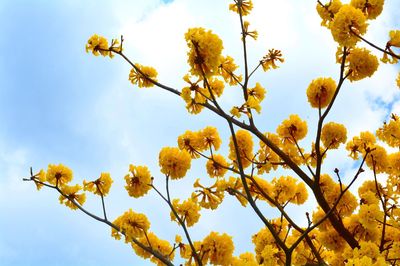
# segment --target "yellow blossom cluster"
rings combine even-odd
[[[78,203],[79,205],[83,205],[86,200],[86,196],[84,193],[80,194],[78,194],[82,189],[83,188],[79,185],[77,184],[73,186],[65,185],[61,186],[60,189],[62,193],[59,197],[60,204],[64,204],[68,207],[74,210],[75,210],[79,207],[74,203]]]
[[[334,17],[338,11],[339,11],[342,6],[342,4],[340,0],[332,0],[323,5],[319,4],[317,4],[317,11],[319,15],[322,19],[321,25],[329,27],[330,22],[332,22]]]
[[[164,147],[159,154],[159,165],[161,168],[161,172],[168,176],[172,179],[179,179],[185,176],[191,165],[191,157],[189,153],[185,150],[181,150],[175,147]]]
[[[349,74],[348,79],[351,81],[356,81],[373,75],[377,69],[379,64],[377,57],[373,55],[370,51],[364,48],[354,48],[350,50],[349,54],[346,59],[348,63],[348,68]]]
[[[129,169],[129,174],[125,175],[124,180],[125,178],[126,184],[125,189],[126,189],[129,195],[129,196],[137,198],[142,196],[146,194],[151,188],[151,177],[152,179],[149,169],[145,166],[137,166],[130,164]]]
[[[253,8],[253,4],[251,0],[238,0],[234,3],[229,5],[229,9],[243,16],[247,16]]]
[[[312,107],[317,108],[324,108],[328,106],[332,99],[336,90],[337,85],[335,81],[331,78],[318,78],[313,80],[310,84],[307,89],[307,95],[308,101]]]
[[[227,187],[225,181],[226,180],[217,180],[212,186],[208,187],[206,187],[200,184],[199,179],[196,179],[195,183],[194,183],[193,187],[198,189],[196,191],[192,193],[191,198],[197,201],[199,205],[204,208],[213,210],[217,208],[222,202],[224,198],[224,191],[225,191]]]
[[[285,257],[284,253],[278,246],[275,241],[274,237],[268,229],[269,228],[263,228],[258,232],[252,236],[252,241],[255,247],[256,260],[258,264],[267,265],[280,265],[284,264]],[[274,229],[276,229],[277,235],[283,240],[287,234],[289,229],[288,223],[285,219],[281,219],[277,218],[270,221]]]
[[[232,266],[257,266],[259,265],[256,261],[254,254],[250,252],[246,252],[241,254],[240,253],[239,257],[233,257],[232,264]]]
[[[356,197],[349,191],[346,191],[343,195],[340,185],[336,182],[327,174],[322,174],[319,181],[319,185],[325,199],[330,206],[334,206],[334,204],[338,204],[336,208],[340,216],[345,217],[351,215],[358,205]],[[342,195],[339,202],[340,195]]]
[[[175,258],[175,254],[174,250],[169,241],[158,238],[154,233],[148,232],[147,234],[137,239],[137,241],[154,251],[158,253],[165,258],[171,261]],[[150,259],[150,261],[154,263],[158,266],[162,266],[166,264],[161,261],[155,256],[147,251],[143,249],[136,244],[135,243],[131,243],[133,249],[137,255],[145,259]]]
[[[135,67],[131,69],[129,76],[129,80],[130,80],[132,84],[136,85],[140,88],[145,87],[152,87],[154,86],[154,82],[157,82],[157,78],[156,80],[158,74],[156,70],[152,67],[147,66],[143,66],[139,64],[135,64]]]
[[[177,141],[179,149],[187,151],[191,156],[193,158],[199,158],[201,152],[208,150],[213,150],[217,151],[219,149],[222,142],[218,132],[216,128],[211,126],[208,126],[203,129],[195,132],[188,130],[183,134],[179,136]]]
[[[86,52],[90,52],[90,50],[93,54],[93,55],[97,56],[100,54],[103,56],[107,56],[109,53],[110,55],[108,43],[107,39],[101,36],[99,36],[96,34],[94,34],[94,35],[90,37],[86,46]]]
[[[173,199],[172,204],[173,208],[182,221],[189,227],[193,226],[195,224],[199,221],[200,215],[200,207],[195,198],[190,198],[180,203],[180,199]],[[174,212],[172,211],[171,210],[170,216],[172,221],[174,221],[178,222],[178,220]]]
[[[204,28],[190,28],[185,34],[185,39],[189,48],[188,57],[188,62],[191,68],[190,71],[192,75],[199,77],[208,77],[214,75],[218,73],[218,68],[221,63],[221,54],[223,47],[221,39],[215,34],[211,32],[211,30],[206,31]]]
[[[235,136],[237,145],[236,147],[235,144],[234,140],[231,136],[230,138],[229,147],[229,153],[228,158],[232,160],[235,166],[238,167],[238,156],[243,168],[250,166],[253,160],[254,155],[253,154],[253,142],[251,134],[248,131],[244,130],[238,130],[235,134]],[[236,152],[236,148],[237,146],[237,151]]]
[[[61,164],[57,165],[49,164],[48,167],[46,175],[46,181],[52,185],[61,186],[70,182],[73,178],[73,174],[71,169]]]
[[[351,0],[350,4],[356,8],[363,11],[363,12],[367,18],[368,19],[376,19],[381,13],[383,9],[384,4],[384,0]]]
[[[277,62],[283,63],[284,61],[282,54],[280,50],[270,49],[268,52],[268,54],[264,56],[260,63],[261,64],[264,71],[267,71],[271,69],[275,69],[278,68]]]
[[[391,118],[389,122],[390,123],[384,123],[383,126],[376,131],[376,134],[379,139],[383,141],[391,147],[400,147],[400,117],[394,114],[392,114]]]
[[[337,42],[342,46],[351,47],[355,46],[359,39],[353,32],[357,34],[362,35],[366,33],[367,29],[366,17],[361,10],[354,7],[350,5],[343,5],[335,15],[331,24],[330,23],[330,28],[333,38]]]
[[[225,161],[225,157],[219,154],[214,154],[212,158],[213,159],[209,159],[206,164],[206,168],[207,172],[210,177],[223,177],[227,171],[228,164],[226,160]]]
[[[276,170],[280,161],[280,158],[278,154],[277,154],[268,146],[262,141],[260,141],[259,144],[260,148],[258,152],[258,159],[257,166],[258,174],[269,173],[272,169]],[[281,140],[280,140],[279,136],[273,133],[265,133],[265,135],[272,143],[278,147],[280,146],[280,144]]]
[[[306,121],[302,120],[301,120],[299,116],[295,114],[291,114],[293,115],[290,115],[289,119],[284,120],[278,127],[276,131],[277,131],[278,135],[282,138],[284,142],[289,142],[293,143],[294,141],[298,141],[302,139],[306,136],[307,132],[307,125]]]
[[[290,202],[300,205],[306,201],[308,197],[308,193],[304,183],[298,183],[297,179],[290,176],[282,176],[279,178],[274,178],[271,183],[273,185],[271,193],[273,197],[276,202],[282,205],[286,204]]]
[[[118,230],[112,227],[112,237],[118,240],[121,239],[121,233],[125,238],[125,242],[128,243],[132,241],[132,239],[144,236],[147,232],[150,227],[150,223],[147,218],[144,214],[136,213],[130,209],[117,218],[113,223],[115,225],[120,229]]]
[[[91,51],[95,56],[101,55],[104,56],[108,56],[111,58],[115,57],[114,56],[114,52],[118,53],[122,51],[122,45],[117,39],[113,39],[110,46],[109,45],[107,39],[103,37],[96,34],[94,34],[94,35],[90,37],[85,48],[87,53]]]
[[[324,125],[322,129],[321,136],[321,140],[324,146],[328,149],[337,149],[341,143],[345,143],[347,139],[347,131],[345,126],[344,125],[333,122],[329,122]]]
[[[109,173],[101,173],[100,177],[97,179],[93,181],[87,182],[85,179],[83,182],[83,186],[85,191],[88,191],[92,192],[97,195],[104,196],[105,196],[109,193],[111,185],[113,181]]]
[[[261,102],[264,100],[266,92],[265,88],[260,85],[261,84],[257,82],[254,88],[252,88],[248,89],[247,94],[248,94],[247,98],[246,105],[248,108],[253,109],[257,111],[257,113],[260,113],[261,111]]]
[[[211,232],[202,242],[202,250],[201,250],[204,263],[205,264],[208,262],[214,265],[229,265],[232,259],[234,249],[234,245],[232,239],[232,237],[226,234],[222,234],[215,232]]]
[[[228,84],[232,86],[237,84],[242,81],[242,75],[238,75],[234,74],[234,72],[238,67],[234,62],[233,58],[229,56],[225,56],[227,57],[221,57],[221,63],[219,67],[219,73]]]

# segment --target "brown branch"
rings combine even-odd
[[[31,176],[30,178],[24,178],[23,181],[33,181],[43,185],[44,186],[57,190],[61,195],[65,197],[69,200],[81,211],[90,217],[96,220],[109,226],[119,232],[123,235],[125,235],[125,233],[121,231],[119,227],[106,219],[101,218],[94,214],[88,211],[79,204],[73,199],[72,199],[65,194],[59,189],[57,185],[55,186],[50,185],[40,181],[32,179],[35,177]],[[133,242],[141,248],[147,252],[148,252],[154,256],[166,265],[173,266],[172,262],[163,256],[161,253],[146,246],[140,242],[135,238],[132,237],[132,242]]]

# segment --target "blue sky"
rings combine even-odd
[[[110,59],[91,56],[84,51],[85,42],[95,32],[111,39],[123,34],[125,38],[125,51],[135,62],[156,67],[163,82],[179,89],[184,84],[181,78],[187,70],[183,34],[188,27],[201,26],[212,29],[224,39],[225,54],[231,54],[241,63],[240,39],[236,15],[226,9],[228,2],[184,0],[167,1],[151,0],[147,1],[3,0],[0,5],[0,169],[0,260],[2,265],[147,265],[145,261],[136,258],[130,247],[111,238],[109,229],[78,212],[71,211],[58,203],[58,197],[54,191],[44,189],[37,193],[33,184],[21,182],[21,178],[28,175],[30,165],[37,171],[51,163],[64,163],[73,169],[76,182],[96,177],[103,171],[109,171],[116,181],[107,202],[109,216],[114,218],[129,208],[146,213],[152,222],[152,228],[160,237],[171,240],[180,229],[169,221],[169,213],[153,192],[141,200],[130,199],[123,189],[123,177],[130,163],[147,164],[155,177],[160,177],[156,184],[163,185],[157,162],[158,152],[164,146],[176,146],[176,137],[188,129],[197,130],[207,125],[217,126],[226,140],[228,135],[224,122],[206,112],[196,116],[186,114],[182,100],[157,89],[137,89],[128,82],[129,66],[118,58]],[[298,113],[312,125],[317,115],[307,104],[305,90],[310,81],[319,76],[332,76],[337,79],[338,66],[334,64],[335,45],[328,31],[320,26],[315,10],[315,1],[307,0],[300,4],[287,0],[255,1],[255,10],[249,20],[260,33],[259,41],[250,43],[250,59],[256,63],[268,48],[282,49],[287,62],[278,70],[270,73],[257,73],[254,77],[268,89],[267,98],[263,104],[264,115],[255,117],[263,130],[274,131],[278,124],[292,113]],[[377,129],[391,111],[400,111],[399,95],[394,82],[398,68],[382,65],[374,78],[346,85],[329,120],[347,124],[350,136],[366,129]],[[225,231],[235,235],[236,254],[252,248],[250,238],[261,226],[248,210],[243,210],[232,199],[228,199],[219,213],[204,211],[202,220],[193,232],[196,239],[201,239],[211,230]],[[386,10],[378,20],[371,22],[368,38],[385,44],[388,29],[399,28],[399,6],[388,0]],[[173,186],[173,195],[184,197],[190,195],[191,185],[197,176],[208,182],[202,167],[205,162],[196,162],[189,176]],[[344,153],[339,152],[327,160],[327,170],[339,166],[346,171],[351,171],[352,162],[344,159]],[[229,88],[221,103],[227,107],[237,102],[238,93]],[[100,212],[100,202],[89,196],[87,208]],[[222,150],[227,152],[227,140]],[[349,114],[349,106],[355,106]]]

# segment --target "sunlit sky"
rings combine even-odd
[[[57,192],[47,189],[37,192],[34,184],[22,181],[22,177],[28,177],[30,166],[36,172],[50,163],[62,163],[73,169],[75,182],[97,178],[101,172],[110,172],[115,181],[106,202],[109,217],[113,220],[129,208],[147,214],[152,224],[151,229],[161,238],[173,241],[175,234],[182,234],[181,229],[170,221],[168,208],[153,191],[141,199],[129,198],[124,188],[123,176],[127,173],[129,164],[148,165],[155,179],[155,184],[163,189],[164,179],[158,168],[158,153],[163,146],[176,146],[176,138],[186,130],[198,130],[208,125],[217,126],[223,139],[222,154],[227,154],[228,130],[224,121],[206,111],[196,116],[188,114],[181,99],[159,89],[139,89],[128,82],[129,65],[117,56],[113,59],[98,57],[85,53],[85,43],[94,32],[110,39],[125,35],[124,51],[132,61],[153,66],[158,70],[160,81],[179,90],[185,85],[182,79],[188,68],[186,62],[186,46],[183,36],[189,26],[210,28],[221,37],[224,43],[224,54],[233,56],[239,64],[243,62],[238,16],[228,10],[229,1],[202,0],[147,1],[47,0],[0,0],[0,262],[3,266],[34,265],[148,265],[149,262],[136,257],[130,246],[111,238],[110,229],[77,211],[73,211],[59,204]],[[269,48],[281,49],[286,60],[279,69],[266,73],[257,71],[251,83],[260,82],[268,91],[262,106],[263,114],[254,118],[262,131],[274,131],[282,120],[295,112],[308,121],[310,136],[303,143],[308,150],[315,133],[314,126],[318,114],[307,103],[305,91],[310,81],[319,76],[339,77],[339,67],[335,62],[336,46],[329,31],[320,26],[320,20],[315,10],[316,1],[254,0],[255,10],[248,19],[259,34],[258,42],[249,41],[249,62],[254,67]],[[365,130],[377,129],[391,112],[400,112],[399,92],[394,83],[399,66],[381,65],[375,77],[358,82],[345,84],[328,120],[346,124],[349,137]],[[252,249],[251,236],[261,228],[261,224],[252,212],[241,207],[234,199],[228,197],[217,212],[203,211],[201,220],[197,226],[190,229],[195,240],[200,240],[212,230],[234,235],[235,255]],[[387,0],[385,10],[377,20],[370,22],[368,38],[383,47],[386,43],[388,30],[400,27],[400,7],[397,0]],[[195,162],[187,177],[172,184],[172,195],[183,199],[189,196],[195,179],[200,177],[203,183],[212,184],[204,170],[205,161]],[[323,170],[329,174],[335,166],[349,177],[354,170],[354,162],[346,158],[346,151],[337,151],[329,157]],[[221,104],[229,109],[240,100],[238,88],[227,88]],[[101,213],[99,198],[89,196],[86,207],[97,214]],[[302,208],[291,208],[289,212],[300,220],[305,218],[304,211],[312,212],[311,203]],[[269,207],[262,208],[271,219],[276,214]],[[265,176],[269,181],[274,175]]]

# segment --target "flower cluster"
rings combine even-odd
[[[307,95],[308,101],[312,107],[317,108],[324,108],[328,106],[332,99],[336,90],[337,85],[335,81],[331,78],[318,78],[313,80],[310,84],[307,89]]]
[[[350,5],[343,5],[335,15],[330,27],[333,38],[337,42],[342,46],[351,47],[355,46],[359,39],[354,33],[361,35],[366,33],[367,29],[366,17],[361,10],[354,7]]]
[[[185,37],[187,44],[189,48],[188,57],[188,62],[191,68],[190,71],[192,75],[200,77],[208,77],[216,74],[221,63],[221,54],[223,47],[221,39],[215,34],[210,31],[212,30],[207,31],[203,28],[191,28],[186,32]]]
[[[179,179],[185,176],[191,165],[191,157],[189,153],[185,150],[180,150],[179,148],[171,147],[164,147],[159,154],[159,165],[161,168],[161,172],[168,176],[172,179]]]
[[[109,173],[101,173],[100,177],[97,179],[93,181],[87,182],[85,179],[83,182],[83,186],[85,191],[88,191],[92,192],[97,195],[104,196],[105,196],[109,193],[111,185],[113,181]]]
[[[145,166],[137,166],[130,164],[129,169],[129,174],[125,175],[124,180],[125,178],[126,184],[125,189],[126,189],[129,195],[129,196],[137,198],[142,196],[146,194],[151,188],[151,177],[152,179],[149,169]]]
[[[199,221],[200,215],[200,207],[195,199],[191,198],[190,198],[180,203],[180,199],[175,199],[172,201],[172,205],[174,209],[182,221],[184,221],[187,226],[190,227],[197,223]],[[178,222],[177,218],[174,213],[175,212],[171,211],[170,216],[172,221],[174,221]]]
[[[157,72],[153,67],[145,66],[143,66],[139,64],[135,64],[135,67],[131,69],[129,76],[129,80],[130,80],[132,84],[136,85],[140,88],[145,87],[152,87],[154,86],[154,82],[157,82],[156,78],[158,73]]]
[[[248,131],[244,130],[238,130],[235,134],[235,135],[237,146],[238,151],[236,151],[234,140],[231,136],[230,138],[229,147],[229,156],[227,157],[233,161],[235,166],[238,167],[238,160],[240,160],[242,167],[245,168],[251,165],[254,156],[253,153],[253,142],[251,134]]]
[[[341,143],[345,143],[347,139],[347,131],[345,126],[344,125],[332,122],[329,122],[323,126],[321,134],[321,140],[324,146],[328,149],[337,149]]]

